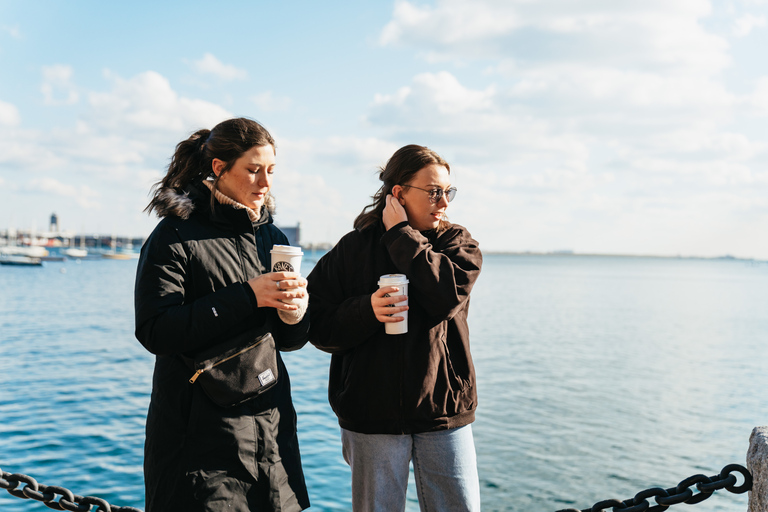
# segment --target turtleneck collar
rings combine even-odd
[[[258,211],[248,207],[236,201],[223,193],[219,189],[214,190],[212,181],[208,180],[203,180],[203,182],[207,188],[211,191],[218,202],[225,205],[229,205],[236,209],[245,209],[251,222],[257,222],[261,217],[261,207]]]

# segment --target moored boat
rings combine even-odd
[[[23,255],[10,254],[6,255],[0,256],[0,264],[5,265],[28,266],[43,266],[42,258]]]
[[[108,252],[102,254],[102,258],[108,259],[119,260],[125,260],[138,259],[140,253],[130,252]]]
[[[69,258],[86,258],[88,255],[88,251],[84,249],[80,248],[71,247],[61,251],[65,256]]]

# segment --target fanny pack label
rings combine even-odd
[[[271,369],[268,369],[258,375],[258,379],[262,386],[264,386],[269,383],[275,380],[275,378]]]

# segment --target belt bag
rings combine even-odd
[[[219,345],[208,351],[201,352],[190,364],[196,373],[189,379],[190,384],[199,384],[208,397],[219,406],[230,407],[252,399],[271,388],[277,383],[278,377],[277,353],[273,336],[269,333],[263,334],[254,338],[252,332],[237,336],[230,341]]]

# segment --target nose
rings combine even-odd
[[[445,193],[443,193],[437,203],[437,206],[443,208],[447,208],[449,202]]]
[[[257,183],[259,187],[266,188],[271,188],[271,178],[272,178],[270,174],[266,172],[259,172],[257,178]]]

